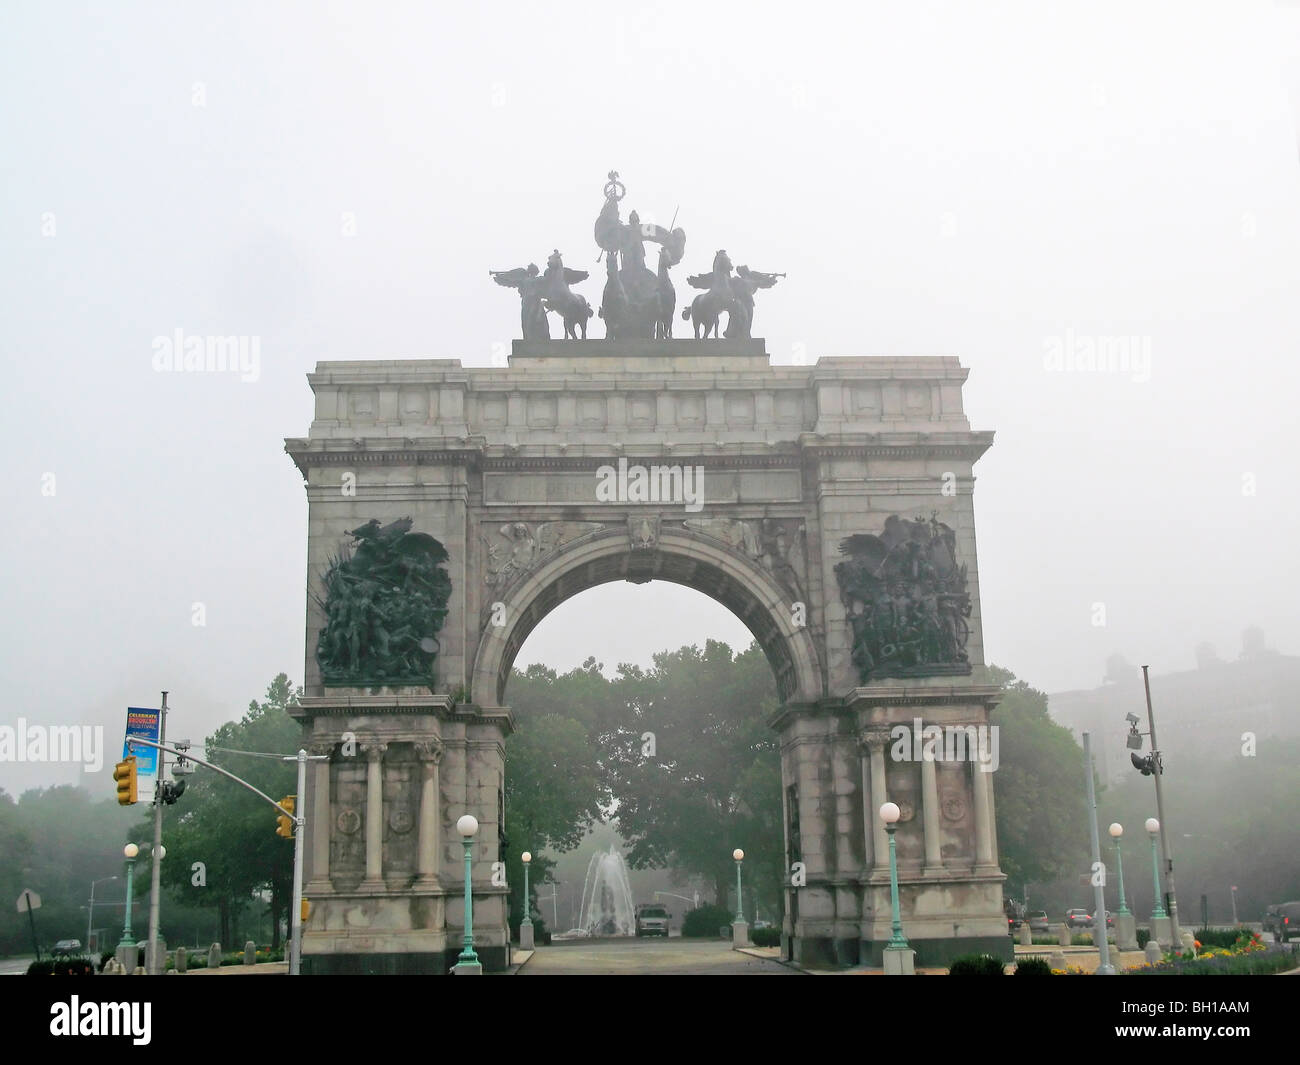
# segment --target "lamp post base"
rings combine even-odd
[[[732,921],[732,933],[733,949],[737,949],[750,946],[750,942],[748,932],[748,923],[744,921]]]
[[[473,961],[458,961],[451,969],[451,975],[483,975],[482,964],[477,959]]]
[[[885,975],[915,975],[914,951],[909,948],[886,947],[882,952]]]
[[[1151,937],[1158,941],[1161,947],[1170,950],[1176,949],[1173,944],[1170,917],[1166,916],[1153,917],[1151,921]]]
[[[529,920],[521,922],[519,938],[520,946],[520,950],[533,950],[535,947],[534,924]]]
[[[1134,951],[1138,949],[1136,934],[1136,917],[1130,913],[1115,915],[1115,940],[1117,948],[1121,951]]]

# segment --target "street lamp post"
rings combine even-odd
[[[1152,925],[1151,934],[1158,942],[1162,940],[1166,943],[1172,943],[1170,935],[1169,918],[1163,905],[1159,874],[1159,859],[1158,846],[1160,823],[1156,817],[1147,818],[1144,826],[1149,836],[1151,848],[1153,873],[1154,907],[1151,920]],[[1180,945],[1174,943],[1171,949],[1177,950]]]
[[[451,971],[457,975],[482,975],[482,967],[473,946],[472,859],[472,841],[480,826],[474,816],[465,814],[457,822],[456,827],[463,840],[464,854],[464,922],[463,949]]]
[[[898,885],[895,836],[896,824],[900,816],[900,810],[896,803],[886,802],[880,807],[878,812],[888,835],[890,864],[891,936],[883,952],[884,971],[888,975],[915,975],[914,954],[902,930]]]
[[[733,932],[733,950],[749,945],[748,932],[748,927],[743,914],[742,877],[742,865],[744,854],[743,849],[735,848],[732,857],[736,864],[737,886],[737,907],[736,916],[732,926]]]
[[[137,946],[131,926],[132,918],[134,864],[139,852],[139,847],[134,843],[128,843],[123,849],[125,865],[126,894],[123,933],[116,952],[120,963],[126,972],[131,973],[135,969]]]
[[[1237,888],[1236,884],[1230,887],[1230,892],[1232,907],[1233,921],[1234,927],[1239,924],[1237,908],[1237,897],[1236,899]]]
[[[111,881],[119,879],[117,875],[112,876],[92,881],[90,893],[87,937],[85,947],[88,953],[91,948],[91,940],[93,933],[93,913],[95,898],[95,887],[98,883]]]
[[[524,915],[520,925],[520,950],[534,950],[534,927],[531,918],[531,911],[529,889],[529,872],[532,856],[530,852],[526,851],[521,856],[523,865],[524,875],[523,907]]]
[[[1138,949],[1136,937],[1136,917],[1127,906],[1123,878],[1121,841],[1123,833],[1123,826],[1117,822],[1111,824],[1108,831],[1114,842],[1118,882],[1119,906],[1115,914],[1116,928],[1116,947],[1121,951]]]

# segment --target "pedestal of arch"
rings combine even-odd
[[[375,689],[325,689],[325,694],[309,696],[290,712],[302,722],[310,753],[328,758],[310,764],[307,773],[304,897],[312,904],[303,933],[303,972],[309,974],[446,974],[461,950],[463,933],[463,846],[454,824],[466,812],[476,816],[480,827],[473,844],[474,946],[486,971],[503,971],[511,961],[506,916],[506,886],[493,883],[493,863],[500,860],[504,741],[513,727],[508,711],[485,712],[414,687]]]

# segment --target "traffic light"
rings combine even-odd
[[[132,805],[138,801],[137,760],[135,756],[130,756],[115,765],[113,776],[116,786],[117,801],[121,805]]]
[[[161,797],[164,804],[170,805],[174,804],[184,792],[186,786],[186,782],[183,778],[173,782],[164,782],[161,786]]]
[[[276,834],[284,838],[292,838],[294,833],[294,819],[281,813],[277,818],[277,825]],[[280,802],[280,806],[291,812],[295,812],[295,796],[286,796]]]
[[[1130,757],[1134,768],[1140,770],[1143,775],[1151,775],[1160,769],[1157,763],[1155,754],[1140,758],[1137,754],[1131,754]]]

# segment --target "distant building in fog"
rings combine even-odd
[[[1221,662],[1204,646],[1197,649],[1199,668],[1170,674],[1151,673],[1151,691],[1158,736],[1167,767],[1190,756],[1219,753],[1226,756],[1240,753],[1244,733],[1254,733],[1261,751],[1270,738],[1300,736],[1300,658],[1271,652],[1248,641],[1246,656],[1234,662]],[[1049,694],[1049,713],[1054,721],[1071,729],[1077,739],[1084,730],[1090,730],[1097,771],[1103,783],[1112,784],[1138,772],[1131,765],[1126,714],[1132,712],[1140,718],[1139,731],[1147,733],[1146,703],[1139,666],[1110,671],[1120,678],[1093,689]],[[1144,734],[1141,755],[1151,752],[1149,740]]]

